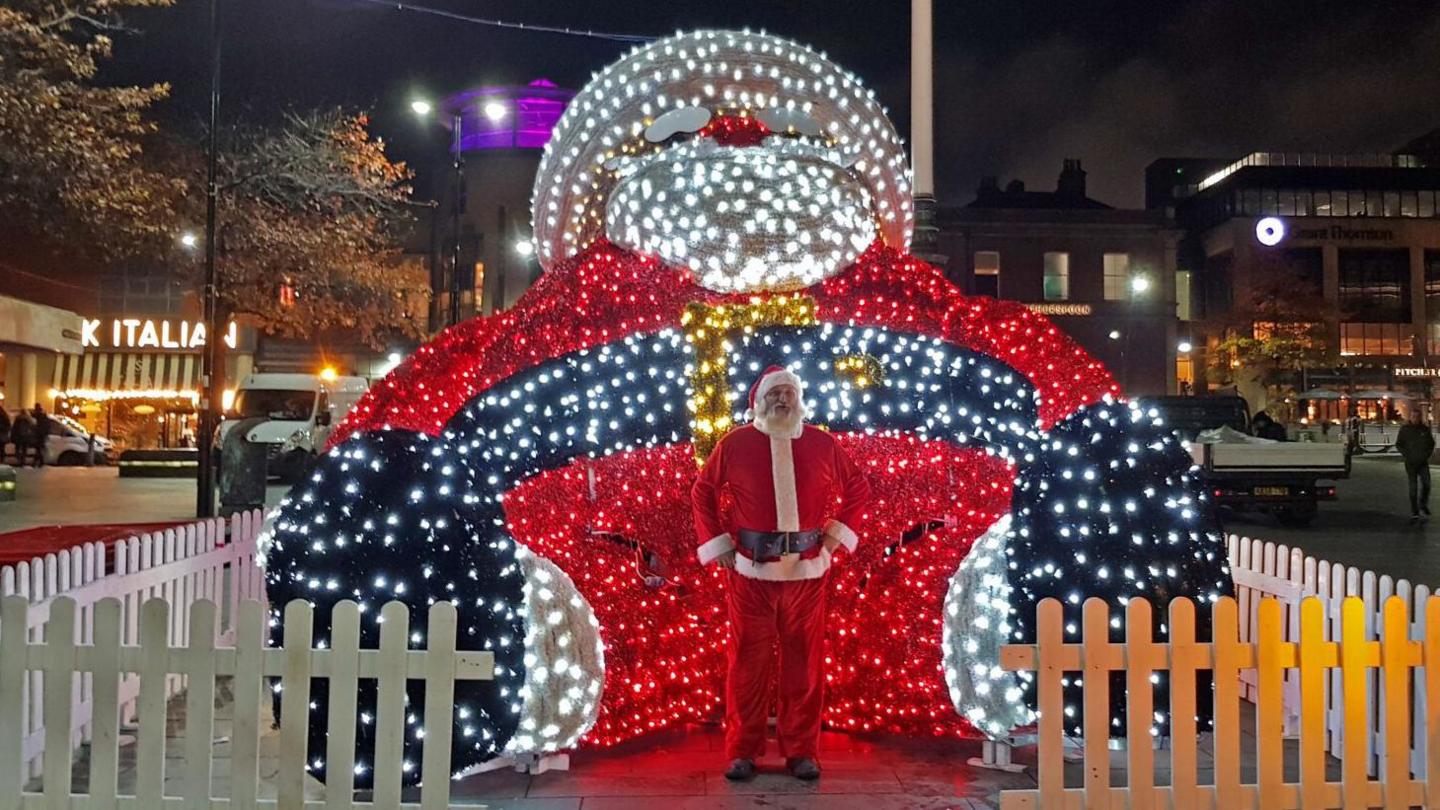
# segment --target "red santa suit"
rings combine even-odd
[[[726,696],[726,758],[758,759],[763,753],[775,648],[779,644],[779,688],[777,738],[784,758],[816,757],[822,712],[825,593],[831,554],[821,542],[799,554],[788,554],[775,561],[757,561],[737,539],[739,530],[778,532],[825,531],[852,552],[859,540],[855,528],[871,492],[864,476],[831,433],[800,423],[788,435],[768,435],[753,423],[734,429],[721,439],[701,470],[692,491],[700,562],[706,565],[728,551],[738,552],[728,585],[728,610],[731,627]],[[803,391],[800,381],[790,372],[774,367],[767,369],[750,393],[751,410],[774,385],[790,384]],[[735,502],[728,523],[719,506],[721,489],[728,489]]]

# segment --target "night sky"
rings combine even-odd
[[[1031,189],[1051,189],[1063,157],[1080,157],[1089,173],[1091,196],[1121,207],[1143,204],[1143,166],[1159,156],[1237,156],[1254,150],[1387,152],[1440,124],[1440,3],[1237,0],[936,2],[937,185],[942,204],[967,203],[981,175],[1023,179]],[[371,110],[374,130],[422,174],[418,190],[425,192],[445,145],[443,132],[422,128],[407,108],[417,93],[435,97],[476,84],[523,83],[540,76],[573,88],[632,46],[627,43],[484,27],[348,0],[223,0],[226,22],[223,114],[267,118],[289,108],[342,104]],[[419,5],[520,22],[649,35],[699,27],[752,27],[791,37],[822,50],[876,89],[903,134],[908,128],[908,3],[903,0],[665,2],[414,0]],[[101,79],[117,83],[170,81],[174,95],[159,112],[163,120],[193,125],[203,117],[208,94],[207,0],[181,0],[172,8],[128,13],[127,22],[139,32],[121,36]]]

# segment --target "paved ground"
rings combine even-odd
[[[1440,587],[1440,517],[1418,524],[1410,523],[1408,497],[1402,462],[1397,455],[1356,457],[1351,478],[1338,482],[1338,501],[1323,503],[1313,527],[1299,529],[1283,528],[1270,516],[1258,514],[1233,515],[1226,520],[1227,531],[1296,546],[1320,558],[1409,579],[1412,583]],[[1440,491],[1432,499],[1432,508],[1440,514]],[[1440,467],[1431,466],[1433,478],[1440,486]]]
[[[48,525],[95,523],[155,522],[193,518],[195,513],[196,485],[194,479],[120,478],[116,467],[47,467],[17,469],[17,501],[0,503],[0,533]],[[282,486],[269,486],[267,490],[267,504],[275,504],[287,489]]]

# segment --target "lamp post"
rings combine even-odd
[[[218,123],[220,102],[221,38],[220,0],[210,0],[210,55],[211,59],[209,129],[207,146],[206,227],[204,240],[205,258],[204,284],[202,290],[202,307],[206,330],[206,339],[201,360],[201,388],[198,438],[198,458],[196,512],[198,518],[214,517],[215,512],[215,491],[214,438],[219,419],[220,393],[223,389],[224,370],[221,343],[216,258],[216,238],[218,187]]]
[[[452,187],[450,259],[448,325],[454,325],[460,321],[460,302],[462,293],[461,276],[461,219],[466,207],[466,186],[464,170],[463,139],[463,106],[457,104],[451,117],[452,146]],[[498,122],[508,114],[508,107],[497,101],[489,101],[481,110],[490,121]],[[417,99],[411,102],[411,109],[419,117],[428,120],[434,111],[434,105],[426,100]]]

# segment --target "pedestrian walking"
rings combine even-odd
[[[1411,508],[1411,521],[1416,522],[1430,515],[1428,504],[1431,487],[1431,480],[1429,463],[1436,446],[1434,435],[1417,407],[1411,411],[1409,421],[1399,429],[1395,444],[1404,461]]]
[[[17,466],[26,466],[28,457],[33,448],[34,423],[33,419],[28,411],[21,409],[17,413],[11,429],[11,440],[14,445]]]
[[[10,440],[10,436],[12,424],[10,417],[3,407],[3,405],[0,405],[0,464],[4,463],[6,455],[6,447]]]
[[[40,403],[36,403],[32,413],[35,423],[35,431],[33,439],[36,451],[37,466],[42,468],[45,464],[45,452],[52,421],[50,417],[44,410]]]

